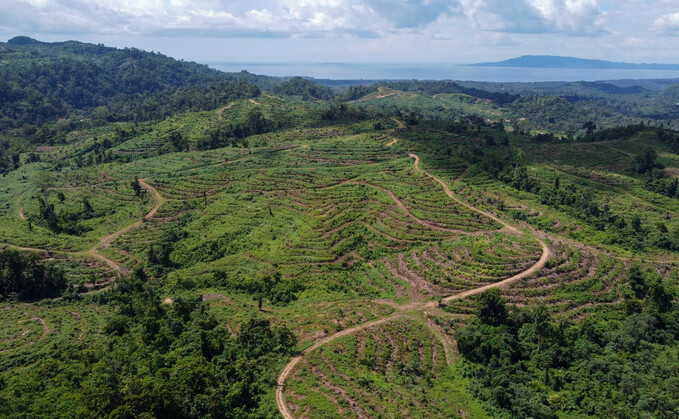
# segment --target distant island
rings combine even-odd
[[[592,69],[618,69],[641,70],[679,70],[679,64],[649,64],[643,63],[639,64],[622,62],[615,62],[603,60],[584,59],[571,57],[540,55],[527,55],[498,62],[491,62],[472,64],[469,66],[498,67],[515,67],[538,68],[569,68]]]

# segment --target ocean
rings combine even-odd
[[[635,79],[662,79],[679,78],[679,70],[632,70],[586,69],[528,68],[504,67],[482,67],[446,64],[353,64],[331,63],[244,63],[215,62],[207,63],[210,67],[229,72],[237,72],[243,70],[256,74],[272,76],[307,76],[319,79],[352,80],[401,80],[405,79],[479,81],[492,82],[529,82],[552,81],[589,81]]]

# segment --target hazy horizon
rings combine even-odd
[[[235,72],[245,70],[251,73],[277,77],[303,76],[318,79],[343,80],[446,80],[492,82],[549,82],[602,81],[632,79],[672,79],[679,78],[679,70],[646,70],[612,69],[552,68],[500,67],[481,67],[459,64],[433,63],[298,63],[257,63],[235,62],[205,62],[211,67],[222,71]]]
[[[276,77],[289,77],[298,76],[334,80],[448,80],[478,82],[564,82],[587,81],[638,80],[661,79],[679,79],[679,69],[648,69],[577,67],[566,66],[560,67],[500,66],[486,66],[478,64],[490,62],[481,60],[475,63],[431,62],[349,62],[331,61],[321,62],[309,59],[297,61],[269,60],[252,61],[244,60],[191,60],[218,70],[229,72],[237,72],[245,70],[251,73]],[[47,41],[43,39],[35,39],[40,42],[65,42],[70,41],[85,42],[72,39],[66,39],[58,41]],[[645,64],[678,65],[671,63],[640,63],[616,62],[622,64]],[[573,58],[579,59],[583,57],[548,56],[568,59]],[[123,48],[131,46],[118,46],[99,43],[106,46]],[[163,53],[175,59],[184,58]],[[509,56],[506,60],[519,58]],[[15,37],[24,37],[27,35],[16,35]],[[505,60],[499,60],[495,63],[501,63]]]

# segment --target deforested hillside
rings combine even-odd
[[[679,132],[663,124],[640,120],[619,125],[584,119],[564,96],[498,95],[452,83],[400,82],[332,91],[300,77],[271,90],[254,79],[244,80],[159,55],[76,43],[46,44],[21,37],[3,45],[2,53],[19,58],[2,62],[13,79],[4,82],[46,95],[38,103],[64,103],[64,117],[22,123],[7,116],[0,137],[0,413],[4,417],[275,417],[296,418],[395,417],[672,417],[679,414],[677,355],[679,312]],[[140,77],[126,94],[84,84],[94,103],[74,105],[63,84],[68,72],[55,72],[67,55],[74,68],[103,68],[92,80],[123,86],[125,74]],[[30,112],[32,106],[23,99],[6,104],[6,112]],[[544,110],[566,112],[552,124]],[[163,80],[162,73],[178,70],[173,79]]]

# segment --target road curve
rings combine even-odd
[[[395,319],[399,314],[392,314],[384,318],[372,321],[347,329],[341,331],[320,340],[315,343],[290,360],[277,379],[276,400],[279,410],[285,419],[294,419],[294,416],[285,402],[284,397],[283,388],[285,381],[294,368],[305,355],[319,347],[336,339],[356,332],[360,330],[379,325]]]
[[[397,129],[401,129],[405,128],[405,124],[401,121],[396,118],[392,118],[394,117],[390,118],[397,124]]]
[[[290,360],[278,377],[276,389],[276,402],[280,412],[285,419],[294,419],[295,417],[285,402],[284,391],[285,382],[297,364],[302,360],[303,356],[323,345],[347,335],[397,319],[404,310],[424,310],[436,307],[440,303],[432,301],[427,303],[411,304],[401,307],[396,306],[397,311],[383,318],[358,325],[326,337],[318,341]],[[542,253],[540,259],[528,269],[507,279],[445,297],[442,301],[447,302],[465,298],[476,295],[493,288],[500,288],[540,271],[545,265],[551,255],[551,251],[545,242],[536,235],[531,233],[532,237],[542,246]],[[458,203],[499,223],[514,234],[522,234],[518,229],[501,220],[496,216],[457,199],[443,181],[427,172],[423,172],[428,176],[442,185],[446,195]],[[420,158],[414,154],[408,155],[415,159],[415,169],[419,171]],[[402,122],[394,119],[399,125],[399,129],[403,126]]]
[[[516,234],[520,233],[515,227],[503,221],[494,215],[490,213],[480,209],[460,200],[453,195],[447,184],[440,179],[436,177],[425,171],[425,175],[426,175],[440,184],[441,184],[447,196],[459,204],[471,210],[483,215],[504,226],[504,228]],[[411,153],[409,156],[415,159],[415,169],[419,171],[420,158],[416,155]],[[539,242],[541,240],[536,237]]]
[[[123,228],[100,239],[99,242],[89,251],[96,253],[101,248],[107,247],[113,240],[132,229],[141,225],[143,221],[139,220]],[[153,193],[157,202],[155,206],[144,216],[144,220],[150,220],[157,212],[166,201],[166,199],[152,186],[146,183],[145,179],[139,179],[139,185]],[[107,262],[111,267],[112,265],[108,261]]]
[[[147,183],[146,184],[146,179],[139,179],[139,185],[153,193],[157,201],[156,205],[152,208],[150,212],[146,214],[145,219],[149,220],[154,216],[160,208],[167,200],[159,193],[157,189]]]
[[[19,246],[8,244],[3,245],[21,251],[48,252],[70,255],[85,255],[93,257],[105,263],[116,272],[117,277],[120,278],[124,270],[122,266],[99,252],[101,248],[107,247],[116,238],[132,229],[142,225],[142,220],[133,223],[115,232],[101,238],[97,244],[87,251],[75,252],[52,250],[37,248]],[[145,221],[153,218],[162,205],[167,201],[155,188],[147,183],[145,179],[139,179],[140,185],[155,195],[156,204],[144,217]],[[23,218],[23,212],[20,206],[20,217]]]
[[[479,294],[487,290],[494,288],[500,288],[521,279],[529,276],[541,270],[545,265],[551,255],[551,251],[545,242],[540,238],[532,233],[533,238],[542,246],[542,253],[540,259],[531,267],[520,273],[504,280],[449,296],[442,300],[447,302]],[[441,184],[447,196],[456,202],[501,224],[506,229],[516,234],[520,234],[519,230],[492,214],[460,200],[454,196],[448,186],[440,179],[427,172],[423,172],[428,176],[440,184]],[[409,156],[415,159],[415,169],[419,171],[420,158],[416,155],[411,153]],[[436,302],[427,304],[429,306],[436,305]]]

